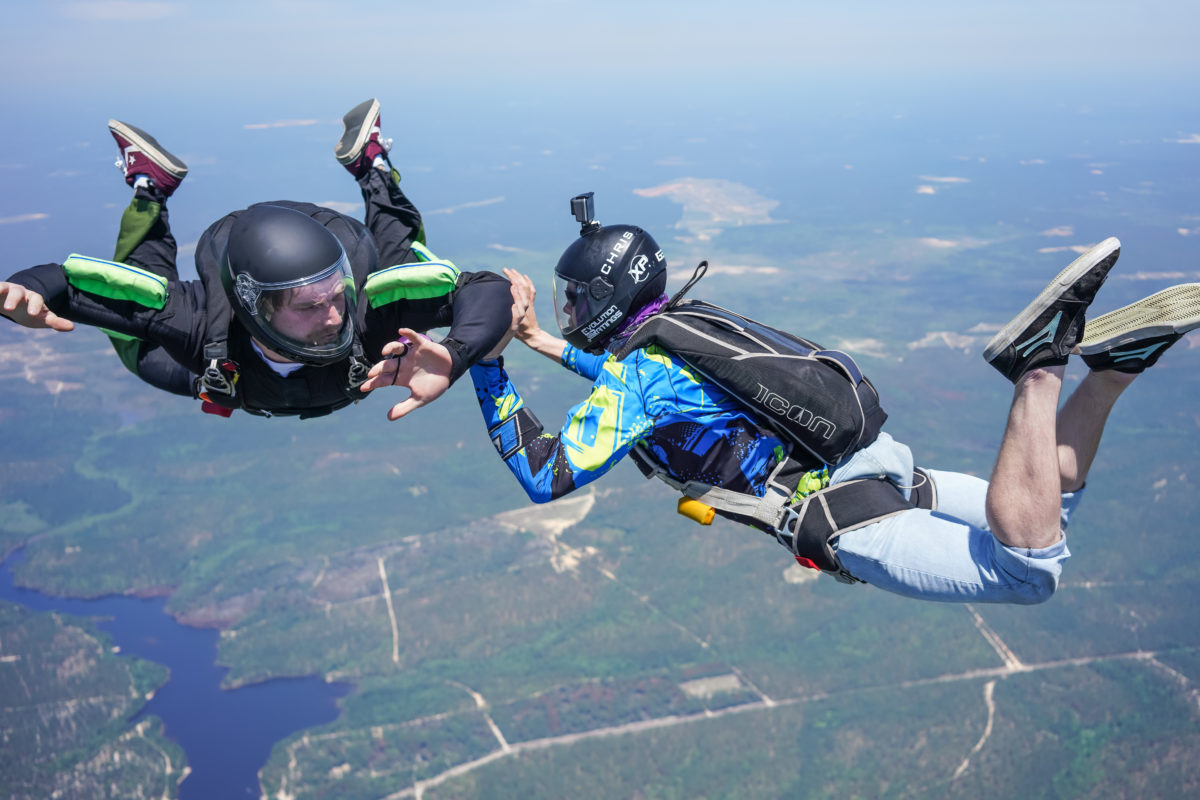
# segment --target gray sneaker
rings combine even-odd
[[[1129,373],[1139,373],[1156,362],[1163,353],[1186,333],[1200,326],[1200,282],[1173,286],[1129,305],[1088,321],[1077,349],[1088,366],[1094,371],[1113,370]]]
[[[380,126],[380,106],[377,100],[373,98],[359,104],[344,115],[343,119],[344,133],[335,147],[335,157],[354,177],[359,177],[370,169],[375,158],[381,155],[385,157],[391,146],[391,139],[381,139]]]
[[[984,359],[1014,383],[1025,373],[1036,368],[1065,364],[1082,331],[1085,311],[1120,254],[1120,242],[1111,236],[1090,249],[1070,264],[1039,294],[1037,298],[991,340],[984,351]]]

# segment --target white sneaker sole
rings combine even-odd
[[[1200,282],[1170,287],[1134,303],[1087,321],[1084,332],[1077,349],[1082,355],[1091,355],[1139,341],[1165,335],[1185,333],[1200,326]]]
[[[378,118],[380,105],[377,99],[373,98],[358,105],[343,117],[343,124],[348,119],[357,117],[358,123],[356,131],[347,126],[342,138],[335,146],[335,156],[339,163],[346,165],[354,161],[361,153],[372,132],[374,125],[367,123],[372,123]],[[345,146],[346,138],[352,134],[354,138],[352,146]],[[359,111],[366,108],[365,114]]]

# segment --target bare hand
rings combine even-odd
[[[532,305],[535,292],[532,284],[527,277],[513,270],[505,268],[504,272],[510,280],[513,301],[512,312],[512,321],[509,329],[501,339],[482,360],[496,360],[515,335],[519,337],[526,318],[533,313]],[[533,323],[536,327],[536,316]],[[514,277],[524,281],[515,280]]]
[[[59,316],[46,307],[44,299],[41,295],[18,284],[7,282],[0,282],[0,313],[20,325],[30,328],[48,328],[62,332],[74,330],[74,323]]]
[[[514,335],[528,347],[554,361],[560,362],[567,343],[540,327],[534,309],[533,302],[536,296],[536,290],[532,281],[527,275],[505,268],[504,272],[512,284],[514,296],[519,292],[528,297],[527,309]]]
[[[514,297],[520,292],[526,299],[526,310],[516,329],[516,337],[526,343],[541,331],[534,308],[534,301],[536,297],[536,289],[531,279],[526,275],[515,270],[505,268],[503,272],[512,284]]]
[[[449,351],[446,347],[427,338],[410,329],[400,327],[398,334],[408,341],[397,341],[387,344],[383,349],[384,360],[374,365],[370,370],[368,380],[360,386],[361,390],[368,391],[387,386],[401,386],[410,389],[410,396],[393,406],[388,413],[388,419],[394,421],[403,417],[412,411],[437,399],[449,388],[453,362]]]

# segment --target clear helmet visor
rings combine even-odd
[[[260,330],[269,341],[263,343],[300,361],[339,358],[345,355],[352,343],[355,289],[349,263],[344,256],[321,273],[296,280],[280,283],[260,283],[244,273],[237,276],[236,289],[240,300],[258,322]]]
[[[554,279],[554,291],[556,318],[561,332],[565,334],[573,332],[591,320],[594,315],[596,303],[590,296],[588,283],[571,280],[555,272]]]

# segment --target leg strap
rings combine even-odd
[[[936,490],[927,473],[919,468],[914,471],[914,480],[910,498],[906,500],[898,488],[886,479],[864,479],[835,484],[811,495],[785,509],[785,518],[775,533],[780,542],[790,549],[801,564],[832,574],[839,582],[850,583],[863,582],[849,573],[838,557],[831,543],[841,534],[875,523],[899,513],[916,508],[931,510],[936,507]]]
[[[631,450],[632,458],[646,476],[659,478],[687,496],[713,507],[725,516],[772,531],[780,543],[789,549],[802,565],[829,573],[842,583],[862,583],[845,569],[831,543],[842,534],[914,508],[936,509],[936,489],[925,470],[915,469],[909,500],[887,479],[863,479],[838,483],[791,502],[791,493],[795,487],[795,476],[782,476],[789,471],[783,464],[772,475],[762,497],[727,490],[694,481],[680,482],[672,478],[638,445]]]

